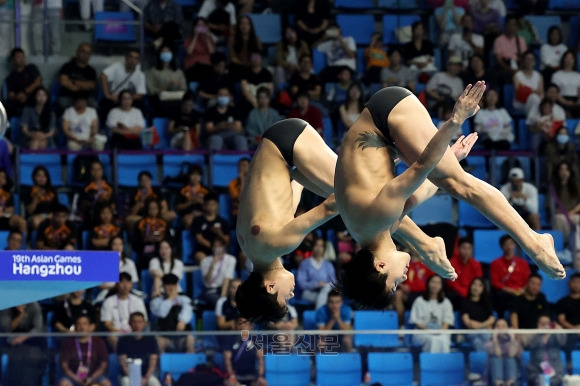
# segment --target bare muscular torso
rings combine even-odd
[[[253,156],[245,184],[241,193],[236,229],[238,241],[243,252],[252,260],[254,264],[269,265],[279,256],[282,235],[280,235],[280,230],[294,218],[292,190],[290,183],[290,174],[286,162],[277,147],[271,141],[264,139]]]
[[[387,147],[388,143],[375,125],[369,110],[365,108],[359,118],[348,131],[344,137],[341,150],[338,157],[335,179],[335,194],[337,206],[344,222],[351,235],[362,245],[372,242],[381,232],[389,232],[389,228],[381,228],[379,219],[373,219],[373,214],[369,212],[368,208],[385,184],[394,178],[393,169],[392,151]]]

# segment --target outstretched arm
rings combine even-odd
[[[278,240],[272,240],[271,244],[276,250],[276,255],[280,256],[294,251],[302,242],[307,235],[324,223],[338,215],[338,211],[336,207],[334,193],[321,204],[313,208],[307,212],[295,218],[283,227],[279,233]]]

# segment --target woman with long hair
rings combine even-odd
[[[436,330],[447,329],[454,325],[454,316],[452,304],[445,296],[443,289],[443,281],[440,276],[434,275],[427,280],[426,289],[425,293],[414,301],[411,310],[409,322],[414,325],[416,329],[427,330]],[[422,346],[422,351],[427,352],[449,352],[451,343],[450,335],[446,334],[432,334],[422,335],[413,335],[413,344]]]
[[[475,330],[484,329],[490,329],[496,320],[492,313],[492,307],[487,292],[486,286],[483,278],[474,278],[470,285],[467,298],[463,299],[461,310],[461,315],[462,321],[466,328]],[[485,345],[490,339],[489,334],[485,333],[479,334],[468,334],[466,339],[473,344],[475,351],[485,351]]]
[[[553,220],[553,229],[562,231],[565,241],[569,240],[572,228],[576,229],[575,240],[578,240],[578,227],[580,223],[580,188],[577,170],[571,164],[566,161],[561,161],[554,169],[552,173],[552,186],[550,196],[554,210],[552,218]]]
[[[560,62],[563,55],[568,49],[566,45],[563,42],[563,37],[562,32],[559,26],[554,25],[549,28],[546,43],[542,44],[540,51],[541,62],[540,66],[544,80],[545,85],[550,85],[552,76],[560,67]]]
[[[520,110],[524,110],[526,114],[539,105],[544,95],[544,82],[541,74],[534,69],[536,62],[535,54],[530,49],[522,54],[520,69],[514,74],[513,79],[515,90],[515,98],[513,102],[513,108]]]
[[[561,126],[555,133],[555,134],[547,143],[544,152],[546,168],[546,176],[548,181],[552,181],[553,172],[562,161],[566,161],[574,170],[577,178],[579,174],[578,171],[579,160],[573,140],[570,136],[567,127]]]
[[[37,88],[33,94],[33,98],[29,106],[25,107],[22,113],[21,120],[21,128],[23,135],[23,146],[32,150],[42,150],[52,146],[52,140],[56,132],[56,118],[50,107],[49,96],[48,91],[42,86]]]
[[[173,274],[177,276],[180,281],[182,279],[184,272],[184,266],[181,260],[178,259],[174,256],[170,242],[166,240],[162,240],[159,244],[158,256],[151,259],[149,263],[149,271],[153,279],[153,284],[151,296],[153,298],[160,295],[163,289],[162,282],[163,276],[167,274]],[[178,293],[183,290],[178,286]]]
[[[575,117],[580,116],[580,74],[577,68],[577,59],[576,54],[572,51],[567,51],[561,58],[560,65],[560,69],[553,74],[551,81],[560,88],[560,96],[557,102],[562,105],[566,111]]]
[[[499,94],[495,89],[491,88],[485,92],[483,107],[474,118],[475,130],[481,136],[484,147],[489,150],[493,149],[498,150],[508,150],[515,137],[513,131],[513,121],[510,115],[502,106],[499,102]]]
[[[251,61],[251,52],[262,52],[262,44],[256,33],[252,20],[248,15],[243,15],[239,17],[232,36],[230,36],[228,43],[228,51],[230,59],[229,71],[234,80],[239,81],[249,68]]]
[[[185,53],[183,68],[188,82],[199,81],[211,73],[212,68],[211,63],[211,56],[215,51],[216,44],[213,36],[210,32],[207,23],[207,19],[200,17],[194,21],[193,35],[186,39],[184,43]]]
[[[275,70],[274,79],[276,87],[278,87],[282,84],[288,83],[290,78],[298,69],[299,58],[303,55],[310,55],[310,50],[307,43],[298,37],[296,29],[291,26],[287,26],[281,41],[277,43],[275,50]]]
[[[296,7],[295,11],[298,36],[306,42],[311,48],[322,39],[329,24],[330,20],[330,11],[331,7],[327,0],[302,0],[296,2]]]
[[[185,76],[182,70],[178,67],[177,60],[172,50],[169,46],[165,45],[160,48],[157,65],[146,73],[147,90],[152,97],[152,105],[156,117],[170,117],[179,110],[181,98],[188,89]]]
[[[508,386],[515,386],[518,373],[517,363],[516,359],[521,355],[522,349],[520,344],[513,333],[509,330],[507,321],[502,318],[498,318],[493,326],[494,332],[492,336],[489,352],[490,354],[490,376],[492,385],[497,386],[503,385]]]
[[[146,122],[141,110],[133,106],[133,96],[128,90],[124,90],[119,93],[119,106],[111,110],[108,115],[106,125],[112,134],[111,139],[111,147],[123,150],[139,150],[143,149],[143,144],[141,138],[141,134],[146,125]]]
[[[348,88],[346,94],[346,99],[345,103],[340,105],[338,109],[340,116],[338,127],[339,129],[339,134],[347,131],[358,118],[364,107],[363,91],[361,85],[357,82],[353,82]],[[342,141],[342,138],[338,139]]]
[[[26,215],[30,222],[32,230],[37,229],[39,225],[44,219],[52,217],[53,207],[58,202],[56,193],[51,183],[50,175],[45,167],[41,165],[35,167],[32,173],[33,186],[27,196],[25,196],[26,211]]]

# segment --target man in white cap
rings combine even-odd
[[[538,201],[538,189],[532,184],[524,181],[524,171],[520,168],[516,167],[509,170],[508,178],[509,176],[509,182],[503,185],[500,190],[518,213],[522,216],[532,229],[537,230],[541,229],[538,212],[539,208]]]

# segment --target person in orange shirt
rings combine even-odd
[[[426,284],[429,278],[435,274],[428,268],[408,249],[401,249],[405,252],[409,253],[411,257],[407,274],[407,280],[400,284],[399,285],[395,294],[395,309],[398,315],[399,326],[404,326],[404,315],[405,311],[410,309],[415,299],[426,291]]]
[[[366,66],[365,83],[380,83],[380,75],[382,68],[388,67],[390,63],[389,58],[383,47],[382,38],[382,34],[378,32],[374,32],[371,37],[371,42],[364,52],[364,57]]]
[[[508,235],[503,235],[499,241],[504,254],[490,264],[490,279],[491,283],[494,307],[500,318],[504,314],[506,310],[511,310],[514,300],[517,296],[521,295],[530,275],[530,267],[526,261],[514,253],[516,245],[512,237]]]
[[[245,180],[249,170],[250,159],[245,157],[238,161],[238,177],[229,182],[228,187],[228,191],[232,204],[232,212],[231,223],[235,224],[237,220],[239,201],[241,191],[244,185]]]
[[[145,206],[147,212],[146,216],[137,223],[135,242],[135,250],[138,252],[137,263],[138,272],[148,268],[150,259],[157,253],[160,242],[166,239],[167,229],[168,229],[166,221],[161,218],[161,206],[158,200],[152,199],[147,199]]]
[[[204,197],[209,193],[209,190],[203,186],[202,182],[203,170],[199,165],[194,164],[189,167],[188,172],[188,184],[181,189],[179,193],[178,202],[176,206],[176,210],[181,219],[182,222],[186,229],[191,227],[194,218],[202,214],[203,210]]]
[[[471,240],[467,238],[461,238],[458,243],[457,253],[449,260],[459,277],[454,281],[447,281],[447,286],[446,297],[449,298],[453,305],[454,309],[459,309],[463,299],[467,298],[471,282],[476,278],[479,278],[483,276],[481,263],[473,258],[473,244]]]
[[[95,207],[97,204],[102,205],[114,205],[113,198],[113,189],[106,181],[102,164],[97,159],[90,163],[90,169],[89,173],[90,179],[87,185],[83,189],[80,199],[79,208],[87,225],[95,225],[99,220],[99,213],[95,211]]]
[[[75,231],[74,225],[68,220],[68,207],[58,203],[54,206],[52,218],[45,219],[38,227],[38,237],[36,245],[36,249],[51,250],[63,250],[69,246],[73,246],[76,244]]]
[[[98,211],[98,224],[93,228],[91,238],[91,244],[93,249],[102,250],[108,250],[110,242],[114,237],[121,234],[121,229],[113,223],[114,218],[113,209],[108,205],[101,205]]]

